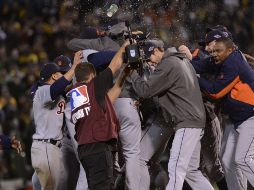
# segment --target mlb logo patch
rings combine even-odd
[[[70,99],[71,109],[72,111],[79,107],[89,103],[89,98],[87,90],[87,86],[85,85],[81,85],[83,86],[80,86],[72,90],[71,89],[70,95]]]

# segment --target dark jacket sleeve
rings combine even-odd
[[[64,94],[65,90],[65,88],[70,84],[70,80],[69,82],[64,76],[62,77],[53,83],[50,87],[50,91],[51,99],[54,100],[59,96]]]
[[[110,63],[116,53],[115,51],[100,51],[102,52],[94,53],[88,56],[88,61],[93,64],[96,69],[102,69],[107,67]]]
[[[193,60],[192,59],[191,63],[195,70],[197,74],[210,73],[214,71],[215,67],[215,66],[211,57],[209,57],[202,60],[203,59]]]

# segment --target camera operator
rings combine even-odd
[[[144,51],[146,55],[155,66],[156,68],[147,81],[142,78],[135,72],[131,75],[132,85],[136,93],[141,97],[148,98],[156,96],[161,107],[164,118],[171,128],[172,123],[175,130],[175,136],[172,145],[169,163],[168,162],[169,181],[166,189],[182,189],[184,178],[193,189],[214,189],[209,182],[202,174],[199,169],[200,155],[200,150],[201,146],[200,142],[205,124],[205,112],[200,91],[195,73],[195,71],[183,54],[177,52],[175,48],[170,48],[166,50],[157,43],[155,42],[147,42],[144,47]]]
[[[117,141],[119,128],[119,124],[112,104],[119,95],[125,78],[129,72],[129,68],[126,66],[122,74],[121,73],[113,88],[113,76],[120,68],[123,62],[122,55],[128,42],[126,42],[116,54],[107,68],[99,74],[97,76],[93,65],[88,63],[83,64],[76,68],[75,75],[77,82],[69,93],[70,94],[71,112],[71,119],[75,126],[76,133],[75,137],[79,145],[78,150],[80,160],[87,174],[88,185],[90,190],[97,189],[113,189],[114,185],[113,176],[113,159],[115,150],[115,146]]]
[[[139,189],[140,181],[140,151],[141,129],[141,124],[137,106],[136,105],[138,98],[133,90],[131,86],[131,82],[127,78],[124,84],[123,89],[119,97],[114,104],[117,116],[119,119],[120,125],[119,138],[121,142],[123,155],[125,160],[126,165],[125,176],[125,183],[126,189],[135,190]],[[96,34],[96,31],[90,32],[83,33],[86,39],[73,39],[68,43],[68,47],[73,50],[79,49],[86,50],[83,51],[84,59],[90,61],[95,67],[98,72],[104,69],[106,64],[107,66],[109,60],[114,56],[114,52],[110,52],[110,50],[115,50],[117,47],[108,36],[101,37],[97,36],[96,38],[90,34]],[[112,34],[116,36],[123,33],[123,32],[128,30],[120,23],[114,26],[107,32],[111,35]]]

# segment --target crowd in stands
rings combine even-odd
[[[211,1],[207,0],[202,1],[196,0],[135,0],[119,1],[119,11],[111,18],[106,18],[105,12],[106,8],[110,2],[106,3],[101,0],[76,1],[72,0],[0,0],[0,133],[12,136],[15,134],[22,142],[27,157],[22,158],[13,151],[0,152],[0,179],[22,178],[25,182],[31,180],[32,172],[30,154],[31,139],[34,129],[34,125],[31,119],[31,111],[32,100],[29,94],[30,87],[38,80],[40,68],[46,63],[53,61],[56,56],[63,54],[72,57],[72,52],[66,48],[66,44],[71,38],[79,36],[83,26],[95,26],[104,29],[115,19],[122,20],[129,20],[132,26],[150,32],[159,37],[168,45],[173,45],[177,47],[181,44],[185,44],[191,48],[195,48],[199,40],[203,37],[206,27],[221,24],[227,26],[232,33],[234,40],[242,51],[254,56],[254,2],[250,0],[226,0],[222,1],[216,0]]]

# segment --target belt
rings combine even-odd
[[[48,139],[33,139],[36,141],[40,141],[49,143],[54,145],[58,147],[59,148],[61,148],[62,144],[61,144],[60,140]]]

